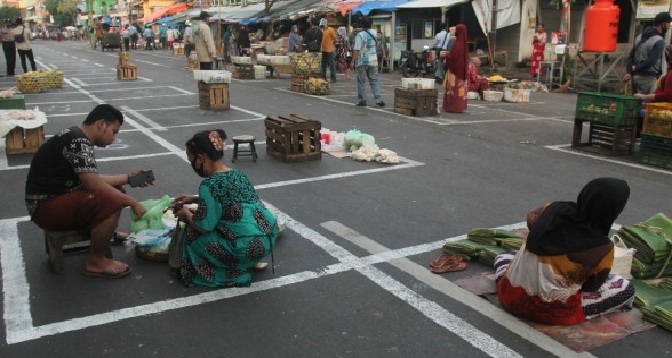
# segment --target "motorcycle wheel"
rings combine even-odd
[[[403,63],[400,67],[401,73],[403,77],[417,77],[417,74],[419,74],[415,71],[409,70],[408,65],[407,63]]]

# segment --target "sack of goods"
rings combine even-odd
[[[329,84],[326,80],[319,78],[309,78],[305,84],[305,93],[315,95],[328,95],[330,92]]]

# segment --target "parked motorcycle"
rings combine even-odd
[[[423,51],[419,53],[411,50],[401,52],[400,69],[403,77],[415,77],[419,76],[426,77],[434,77],[435,70],[434,65],[434,52],[427,46],[425,46]]]

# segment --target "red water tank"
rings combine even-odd
[[[583,41],[583,50],[591,52],[612,52],[616,51],[617,43],[618,26],[620,14],[620,8],[614,4],[614,0],[595,0],[594,5],[590,6],[586,12],[584,36]]]

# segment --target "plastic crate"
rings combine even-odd
[[[577,119],[611,125],[633,125],[637,124],[641,107],[641,100],[630,96],[589,92],[579,92],[577,100],[575,117]]]
[[[663,137],[672,138],[672,103],[648,103],[644,105],[646,109],[643,125],[642,134]]]
[[[640,162],[646,164],[668,169],[672,169],[672,138],[661,137],[643,134],[641,135],[640,150]]]

